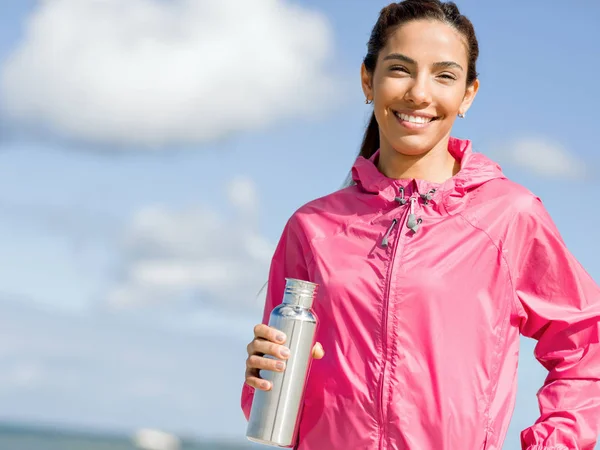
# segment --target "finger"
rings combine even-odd
[[[314,346],[312,351],[312,355],[314,359],[321,359],[323,358],[325,353],[323,348],[322,346],[318,341]]]
[[[278,330],[274,328],[268,326],[264,324],[259,324],[254,327],[254,334],[256,338],[261,338],[273,342],[281,344],[285,342],[286,338],[285,334]]]
[[[261,378],[256,376],[253,371],[246,371],[246,378],[245,382],[249,386],[259,390],[267,391],[271,389],[271,384],[269,381],[261,379]]]
[[[248,369],[268,370],[276,372],[282,372],[285,368],[285,364],[283,361],[275,360],[270,358],[266,358],[256,355],[251,355],[247,360],[246,365]]]
[[[290,356],[290,352],[288,348],[282,345],[277,344],[261,339],[256,339],[251,343],[249,355],[257,354],[264,355],[269,355],[278,358],[282,359],[286,359]]]

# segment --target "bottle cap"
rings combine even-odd
[[[291,278],[286,278],[286,283],[284,293],[283,303],[297,305],[306,308],[311,308],[314,299],[316,295],[318,285],[314,283],[302,280]]]

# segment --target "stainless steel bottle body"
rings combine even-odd
[[[272,389],[268,391],[255,390],[246,436],[250,441],[278,447],[289,448],[295,446],[306,381],[312,360],[312,349],[315,342],[317,319],[311,308],[316,291],[317,285],[302,280],[286,279],[286,284],[283,303],[273,309],[268,325],[285,333],[287,339],[284,345],[290,349],[290,356],[286,362],[286,368],[282,373],[264,370],[260,372],[262,378],[272,383]]]

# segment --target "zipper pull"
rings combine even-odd
[[[422,219],[421,218],[417,218],[415,214],[414,213],[414,206],[417,199],[416,197],[411,197],[410,200],[410,212],[408,216],[407,225],[407,227],[413,231],[415,233],[417,232],[419,228],[422,221]]]
[[[417,219],[414,214],[410,214],[407,223],[407,227],[410,229],[415,233],[417,232],[419,228],[422,221],[421,217]]]
[[[394,218],[390,226],[383,237],[381,244],[383,248],[388,246],[388,239],[391,233],[396,225],[398,221],[398,220]]]

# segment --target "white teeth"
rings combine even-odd
[[[428,123],[433,119],[431,118],[427,118],[419,116],[413,116],[401,113],[396,113],[397,116],[401,119],[408,122],[422,124]]]

